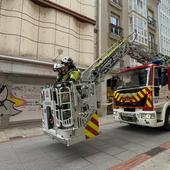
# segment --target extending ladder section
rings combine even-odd
[[[138,62],[142,64],[150,63],[155,59],[159,59],[166,63],[170,62],[170,58],[168,57],[159,55],[156,51],[149,49],[148,47],[138,43],[135,43],[136,38],[138,33],[134,32],[126,38],[121,41],[122,42],[119,41],[116,43],[104,53],[101,57],[96,60],[94,64],[91,65],[88,69],[84,71],[82,75],[81,80],[84,81],[99,83],[101,78],[113,68],[125,55],[129,55],[130,57],[134,59]]]
[[[150,49],[146,46],[138,43],[139,44],[135,43],[131,45],[129,50],[128,55],[132,57],[130,58],[136,59],[139,63],[143,64],[147,64],[150,63],[155,60],[161,60],[164,65],[168,64],[169,62],[170,64],[170,57],[168,56],[163,55],[157,52],[157,50],[154,50]]]
[[[136,34],[137,33],[133,33],[130,35],[125,39],[124,39],[120,42],[115,43],[111,48],[106,51],[98,60],[85,71],[83,72],[82,77],[82,81],[85,81],[94,82],[98,83],[103,76],[104,75],[111,70],[112,67],[116,65],[118,61],[119,61],[128,53],[130,45],[136,38]],[[132,39],[131,43],[130,41],[130,39]],[[135,37],[135,38],[131,38],[134,37]],[[135,36],[133,35],[135,34]]]

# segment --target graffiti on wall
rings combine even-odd
[[[40,95],[41,87],[43,86],[31,84],[12,84],[10,91],[11,97],[22,99],[23,103],[21,102],[17,102],[15,105],[17,109],[22,111],[22,113],[13,117],[12,116],[10,121],[19,121],[26,120],[41,119],[41,114],[40,99]],[[13,100],[14,102],[14,99]]]
[[[11,92],[11,96],[13,96],[13,97],[22,99],[22,100],[26,102],[22,103],[18,103],[18,105],[16,107],[24,111],[35,111],[39,110],[40,102],[40,94],[41,86],[36,85],[20,84],[14,84],[13,86],[12,84]]]
[[[0,114],[4,114],[2,115],[8,114],[11,116],[10,119],[10,121],[20,121],[24,120],[41,119],[40,97],[41,86],[39,85],[19,84],[13,84],[9,87],[5,85],[0,85]]]
[[[20,109],[19,111],[16,107],[18,106],[16,105],[22,104],[25,102],[21,99],[13,97],[15,96],[10,96],[9,91],[8,93],[8,89],[6,85],[0,85],[0,114],[3,115],[8,115],[13,116],[18,114],[22,111]]]

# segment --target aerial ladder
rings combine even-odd
[[[74,83],[70,81],[47,86],[42,89],[41,93],[42,123],[43,131],[52,138],[58,142],[66,144],[68,146],[88,139],[93,138],[98,135],[100,131],[99,124],[99,118],[97,112],[96,86],[96,85],[100,83],[105,75],[121,60],[124,56],[129,55],[141,63],[145,61],[139,54],[140,49],[139,47],[136,51],[134,43],[137,35],[136,33],[132,33],[132,34],[122,40],[117,42],[112,46],[99,58],[89,67],[82,73],[81,79],[79,83]]]
[[[91,82],[100,83],[101,79],[123,58],[126,54],[128,54],[131,47],[137,36],[136,32],[134,32],[126,38],[122,40],[118,41],[114,44],[99,58],[88,68],[83,72],[82,77],[82,81],[87,81]],[[129,40],[133,38],[133,40],[131,41]]]

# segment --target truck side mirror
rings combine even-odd
[[[169,65],[167,72],[168,72],[167,76],[168,74],[168,88],[170,92],[170,67]]]
[[[118,81],[118,78],[114,76],[112,76],[111,82],[111,86],[112,90],[114,90]]]

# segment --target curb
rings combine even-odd
[[[15,136],[8,138],[10,139],[0,141],[0,144],[3,143],[14,141],[18,140],[22,140],[32,138],[42,136],[46,134],[36,134],[38,135],[28,136]],[[110,121],[103,123],[100,124],[100,126],[102,126],[111,124],[114,122],[108,122]]]
[[[0,141],[0,144],[5,143],[7,143],[13,141],[17,141],[27,139],[31,139],[36,137],[45,136],[45,134],[37,134],[39,135],[27,136],[18,136],[10,137],[9,140]]]
[[[126,161],[114,166],[108,169],[111,170],[129,170],[137,166],[138,165],[139,165],[149,159],[150,159],[161,152],[165,151],[166,150],[170,149],[170,141],[166,142],[157,147],[153,148],[146,152],[138,155]]]

